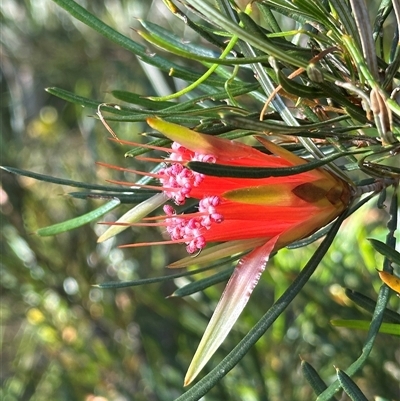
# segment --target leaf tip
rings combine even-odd
[[[189,374],[189,370],[184,379],[184,382],[183,386],[186,387],[191,384],[197,375],[198,374],[194,375]]]
[[[102,243],[116,235],[116,234],[109,229],[107,229],[104,233],[99,236],[97,240],[97,243]],[[113,227],[112,225],[111,227]]]

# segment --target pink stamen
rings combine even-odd
[[[209,228],[213,222],[218,223],[223,222],[223,215],[216,211],[216,207],[221,203],[221,199],[217,196],[209,196],[211,197],[206,197],[202,199],[199,203],[199,213],[204,213],[207,215],[203,220],[203,225]]]
[[[197,187],[202,181],[205,175],[194,172],[180,164],[176,163],[159,171],[160,176],[160,181],[164,189],[164,193],[178,205],[183,205],[188,197],[190,199],[190,193],[193,187]]]
[[[170,159],[176,162],[179,161],[188,161],[193,159],[194,153],[176,142],[173,142],[171,146],[172,153],[171,151],[170,155]]]
[[[148,221],[161,220],[165,220],[165,216],[155,216],[151,217],[147,217],[142,219],[142,221]]]
[[[155,178],[160,178],[160,175],[158,174],[151,173],[145,172],[138,170],[130,169],[118,166],[112,165],[106,163],[100,162],[96,162],[96,164],[101,166],[116,170],[120,171],[124,171],[129,173],[133,173],[138,175],[147,176]]]
[[[141,156],[136,156],[135,158],[136,160],[149,162],[162,163],[174,162],[175,164],[175,161],[171,159],[158,158],[154,158]]]
[[[136,147],[147,148],[147,149],[158,150],[166,153],[170,152],[170,148],[161,147],[148,144],[139,143],[123,140],[118,139],[114,138],[108,138],[109,140],[117,142],[121,144],[124,144]]]
[[[117,141],[120,143],[164,151],[170,153],[170,159],[151,158],[138,156],[136,159],[147,161],[170,163],[167,167],[161,169],[156,173],[145,173],[135,170],[111,165],[104,163],[98,163],[99,165],[121,171],[143,175],[158,179],[161,183],[161,187],[114,180],[107,180],[108,182],[125,186],[160,190],[177,205],[183,205],[190,196],[192,189],[199,186],[204,179],[204,175],[193,171],[185,167],[185,163],[193,160],[210,163],[215,163],[216,159],[213,155],[206,155],[192,151],[173,141],[170,149],[162,148],[149,145],[144,145],[126,141]],[[204,235],[214,223],[221,223],[224,219],[222,214],[218,213],[217,209],[221,202],[219,196],[210,196],[202,199],[199,203],[199,212],[177,216],[174,208],[170,205],[164,205],[164,211],[167,216],[146,218],[140,223],[101,223],[107,225],[132,226],[148,226],[165,227],[172,240],[149,243],[129,244],[120,246],[120,248],[154,245],[180,244],[185,242],[187,252],[191,254],[201,251],[207,244]]]
[[[96,224],[98,224],[112,226],[122,226],[137,227],[135,226],[142,227],[163,227],[167,226],[167,223],[165,222],[151,223],[134,223],[114,222],[100,222]]]
[[[155,186],[143,184],[138,184],[130,182],[114,180],[104,180],[107,182],[123,186],[143,188],[146,189],[153,189],[159,191],[165,190],[164,189],[164,188],[160,186]],[[172,192],[176,190],[174,188],[168,189]]]
[[[205,247],[206,241],[203,234],[205,230],[209,230],[213,223],[219,223],[223,221],[223,216],[216,211],[216,207],[221,203],[220,199],[216,196],[212,197],[207,197],[200,201],[198,213],[177,217],[175,210],[171,205],[164,205],[164,211],[167,216],[165,220],[167,224],[166,229],[170,236],[172,241],[182,242],[186,243],[187,252],[191,254],[199,251]],[[162,175],[159,179],[164,189],[164,193],[178,205],[183,205],[194,187],[198,187],[204,179],[204,175],[193,171],[185,167],[181,162],[185,162],[193,160],[212,163],[215,163],[216,159],[213,155],[206,155],[191,151],[177,143],[173,142],[171,146],[170,160],[174,161],[170,166],[160,170],[158,174]]]
[[[188,253],[194,253],[203,249],[206,245],[206,241],[203,234],[210,229],[213,223],[221,223],[223,220],[223,216],[216,211],[216,207],[221,203],[221,199],[218,196],[204,197],[199,203],[199,212],[187,215],[177,216],[174,208],[169,205],[165,205],[163,209],[167,216],[165,220],[167,224],[166,229],[170,236],[172,241],[186,242],[187,246],[186,248]]]
[[[207,155],[191,151],[177,143],[173,142],[170,149],[126,141],[118,141],[119,143],[146,147],[150,149],[161,150],[170,153],[170,159],[163,159],[144,157],[137,157],[138,160],[161,162],[167,163],[172,162],[169,166],[162,169],[156,173],[145,173],[137,170],[121,167],[99,162],[99,165],[117,170],[155,178],[159,180],[162,186],[161,187],[144,184],[137,184],[124,181],[110,180],[106,180],[108,182],[124,186],[150,189],[154,189],[158,191],[163,191],[165,195],[174,201],[178,205],[183,205],[188,197],[190,199],[190,193],[194,187],[198,187],[204,178],[204,175],[193,171],[185,167],[183,163],[193,160],[205,162],[215,162],[215,157],[211,155]],[[208,212],[210,215],[208,225],[213,221],[218,220],[218,216]]]
[[[166,240],[168,241],[163,241],[149,242],[143,243],[127,244],[118,246],[118,248],[128,248],[139,247],[157,245],[165,245],[182,244],[182,241]]]
[[[193,161],[198,161],[206,163],[216,163],[216,159],[214,156],[210,155],[208,155],[200,154],[196,152],[193,157],[192,160]]]

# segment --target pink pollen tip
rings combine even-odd
[[[168,167],[164,168],[159,171],[160,179],[159,179],[164,189],[164,193],[178,205],[184,204],[187,198],[190,198],[190,194],[193,188],[199,186],[204,178],[204,175],[194,172],[191,170],[178,163],[174,163]],[[172,188],[174,191],[170,192]]]
[[[199,212],[183,215],[177,215],[175,209],[170,205],[164,205],[163,209],[167,216],[165,220],[167,224],[166,229],[173,241],[179,241],[187,243],[187,252],[191,254],[199,251],[206,246],[206,241],[204,235],[206,231],[211,229],[214,223],[220,223],[224,220],[223,215],[217,212],[216,207],[220,204],[221,200],[218,196],[210,196],[202,199],[199,203]]]

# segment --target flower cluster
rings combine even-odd
[[[351,192],[348,184],[324,169],[317,169],[283,177],[249,178],[216,177],[193,172],[186,165],[193,160],[230,166],[282,168],[302,165],[307,162],[261,136],[256,139],[267,149],[265,153],[243,143],[198,133],[187,128],[157,119],[149,119],[147,123],[173,141],[171,149],[163,149],[169,153],[169,158],[165,160],[167,166],[159,171],[156,176],[161,184],[160,190],[163,195],[150,205],[149,212],[169,199],[180,207],[189,199],[198,199],[198,210],[192,213],[178,214],[171,204],[164,205],[165,215],[160,223],[155,223],[165,228],[171,239],[163,243],[185,243],[188,253],[202,252],[194,261],[203,262],[245,251],[251,251],[240,260],[229,281],[192,361],[184,383],[189,385],[225,338],[245,306],[267,263],[271,253],[297,240],[306,237],[335,219],[349,204]],[[173,266],[180,267],[188,264],[186,258]],[[210,243],[220,243],[210,248],[205,246]],[[128,246],[139,246],[144,244],[133,244]]]
[[[184,204],[186,199],[190,198],[191,189],[199,186],[203,179],[204,175],[193,171],[183,166],[180,162],[189,160],[205,162],[215,162],[215,158],[211,155],[206,155],[190,151],[174,141],[171,147],[170,157],[170,161],[174,163],[168,167],[161,169],[159,173],[159,180],[161,183],[164,190],[164,193],[178,205]]]
[[[173,207],[169,205],[164,205],[164,212],[171,217],[166,218],[167,227],[166,228],[173,241],[184,242],[187,244],[186,251],[190,254],[200,251],[205,247],[206,241],[204,233],[212,227],[213,223],[221,223],[223,220],[223,215],[217,212],[216,207],[221,203],[221,199],[217,196],[210,196],[202,199],[199,203],[198,209],[199,211],[196,216],[184,217],[176,217],[176,213]]]

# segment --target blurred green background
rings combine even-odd
[[[93,284],[114,280],[131,280],[170,274],[165,266],[183,255],[182,247],[157,247],[121,250],[116,245],[136,241],[151,241],[162,238],[156,229],[126,231],[115,240],[97,245],[96,239],[103,228],[95,224],[50,238],[42,238],[31,234],[37,229],[90,211],[102,202],[78,200],[66,196],[71,189],[1,172],[1,267],[1,332],[1,399],[5,401],[22,400],[172,400],[183,393],[183,377],[214,307],[223,289],[223,284],[186,298],[165,298],[177,288],[189,282],[188,278],[140,287],[115,290],[99,290]],[[99,101],[111,101],[110,91],[118,88],[151,96],[163,88],[150,82],[136,58],[125,50],[120,49],[71,17],[50,0],[2,0],[0,4],[1,164],[79,181],[103,184],[105,179],[116,178],[115,174],[95,165],[96,161],[132,167],[132,160],[123,158],[126,149],[108,140],[109,135],[94,115],[95,111],[81,108],[47,94],[43,88],[56,86]],[[313,393],[300,372],[300,358],[310,362],[328,383],[336,378],[334,366],[344,369],[360,355],[367,332],[335,328],[328,323],[333,318],[370,319],[368,314],[355,306],[344,294],[343,288],[354,289],[375,300],[381,284],[374,269],[382,267],[382,258],[374,252],[366,238],[385,240],[387,213],[372,202],[349,219],[315,275],[290,307],[235,369],[206,396],[206,400],[310,400]],[[291,282],[316,247],[294,251],[283,250],[273,259],[235,328],[205,370],[212,368],[229,352]],[[132,27],[136,26],[136,18],[150,19],[191,39],[191,32],[169,14],[161,1],[129,0],[82,1],[94,14],[120,32],[139,41]],[[355,380],[370,400],[377,396],[394,400],[399,398],[400,351],[398,338],[381,334],[369,361]],[[121,139],[135,140],[146,127],[138,123],[112,124]],[[164,76],[157,83],[166,83],[173,91],[175,83]],[[110,221],[121,215],[126,206],[107,216]],[[399,311],[399,299],[392,296],[390,307]]]

